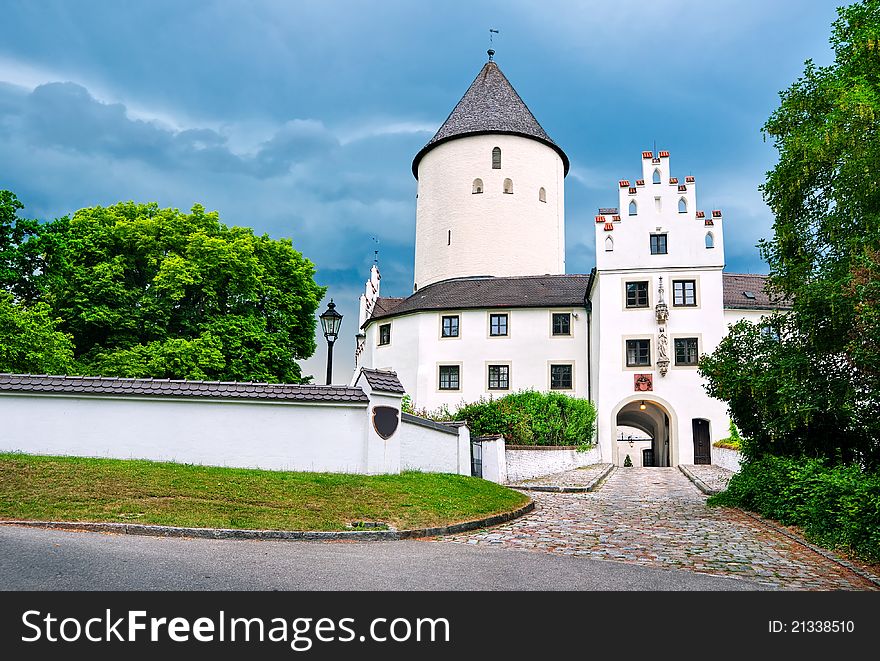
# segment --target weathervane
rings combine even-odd
[[[380,243],[378,238],[374,236],[371,236],[371,239],[375,242],[376,246],[374,250],[374,263],[378,268],[379,260],[379,247]]]
[[[495,54],[493,39],[493,34],[499,34],[499,30],[490,28],[489,30],[490,38],[490,46],[487,51],[489,62],[492,62]]]

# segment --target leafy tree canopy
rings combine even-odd
[[[293,248],[290,240],[255,235],[251,229],[222,225],[216,212],[207,212],[198,204],[187,214],[149,204],[129,202],[106,207],[87,208],[40,226],[23,225],[8,243],[11,247],[5,263],[12,264],[3,285],[9,291],[20,291],[30,302],[47,304],[60,322],[59,329],[73,337],[76,366],[80,373],[124,376],[298,382],[303,378],[297,361],[308,357],[315,351],[315,311],[326,290],[314,283],[314,265]]]
[[[69,336],[57,330],[58,321],[51,316],[51,310],[47,304],[40,302],[28,308],[16,303],[12,295],[6,292],[0,292],[0,372],[65,374],[69,372],[73,365],[73,341]]]
[[[856,459],[872,467],[880,466],[880,309],[880,143],[880,0],[868,0],[840,9],[830,39],[835,55],[833,63],[821,68],[808,60],[802,77],[780,94],[781,103],[762,129],[779,151],[779,161],[769,173],[762,192],[775,217],[772,237],[759,245],[769,265],[771,289],[793,306],[788,316],[770,321],[773,332],[767,334],[746,323],[736,325],[715,353],[701,364],[712,394],[728,401],[735,422],[749,439],[748,450],[755,457],[764,453],[821,455],[839,463]]]

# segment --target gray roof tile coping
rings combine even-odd
[[[376,369],[362,368],[362,373],[373,390],[399,394],[405,394],[405,391],[396,373],[397,372]]]
[[[207,398],[286,401],[293,402],[366,403],[370,400],[361,388],[344,386],[300,384],[273,384],[262,382],[232,382],[143,378],[97,377],[0,373],[0,393],[33,393],[95,395],[142,396],[192,398]]]

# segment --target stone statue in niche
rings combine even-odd
[[[664,293],[663,279],[661,275],[659,278],[658,297],[658,302],[655,308],[655,313],[658,324],[662,325],[666,323],[669,313],[668,307],[665,301]]]
[[[670,361],[668,355],[668,338],[666,332],[665,326],[661,326],[659,330],[657,349],[658,354],[657,365],[661,376],[665,376],[667,372]]]

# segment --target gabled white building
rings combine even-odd
[[[491,57],[432,140],[415,157],[412,170],[418,182],[413,295],[401,299],[380,296],[380,272],[374,265],[361,300],[356,366],[394,370],[417,408],[435,409],[525,389],[562,392],[594,401],[598,411],[598,442],[604,460],[623,465],[628,454],[633,464],[662,466],[711,462],[711,442],[727,435],[729,421],[723,403],[706,396],[696,366],[699,355],[712,351],[726,332],[727,325],[743,317],[756,319],[774,307],[764,291],[763,276],[725,274],[722,212],[698,210],[695,179],[673,177],[668,151],[642,153],[641,179],[619,181],[618,207],[600,210],[596,218],[596,266],[590,274],[565,274],[564,180],[569,168],[569,158],[542,128]]]

